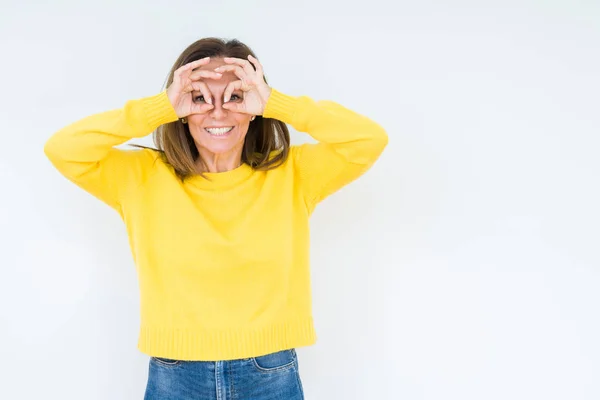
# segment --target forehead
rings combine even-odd
[[[196,68],[196,70],[203,69],[213,69],[222,65],[226,65],[223,58],[219,58],[211,57],[211,59],[209,63],[205,65],[199,66],[201,67]]]
[[[220,79],[203,79],[203,80],[211,90],[220,89],[224,90],[226,88],[227,84],[233,81],[239,80],[238,76],[232,71],[225,71]],[[194,71],[203,70],[213,70],[218,67],[222,65],[229,65],[221,58],[211,58],[211,61],[207,64],[194,69]]]

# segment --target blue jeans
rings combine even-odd
[[[249,358],[223,361],[186,361],[155,357],[150,357],[148,380],[144,400],[284,400],[304,400],[302,383],[300,377],[297,356],[295,349],[289,349],[261,356]]]

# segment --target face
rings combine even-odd
[[[241,157],[244,140],[250,123],[251,115],[232,111],[222,108],[225,90],[228,84],[239,79],[232,71],[226,71],[220,79],[203,79],[210,91],[214,107],[206,113],[189,115],[187,118],[190,132],[201,155],[206,158],[208,152],[216,156]],[[209,64],[203,65],[201,69],[214,70],[216,67],[227,64],[221,59],[216,58],[211,60]],[[240,90],[235,90],[231,96],[229,102],[242,102],[244,93]],[[192,94],[192,100],[198,104],[207,102],[201,92],[195,90]],[[206,129],[215,127],[222,127],[233,128],[228,132],[210,131]]]

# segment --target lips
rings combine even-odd
[[[220,137],[227,136],[233,129],[233,127],[214,127],[212,128],[205,128],[205,131],[209,133],[211,136]]]

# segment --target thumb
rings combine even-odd
[[[230,102],[223,104],[222,108],[235,112],[244,112],[245,110],[245,108],[243,104],[237,103],[231,103]]]
[[[191,110],[190,114],[198,114],[205,113],[209,111],[213,108],[214,108],[214,105],[206,103],[204,104],[192,104]]]

